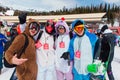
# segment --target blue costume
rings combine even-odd
[[[0,68],[1,70],[3,66],[2,65],[2,60],[4,48],[3,44],[5,44],[7,40],[7,39],[1,32],[0,34]]]
[[[81,25],[84,25],[84,33],[80,36],[76,33],[75,33],[73,38],[70,42],[69,50],[70,54],[70,59],[74,61],[73,70],[74,80],[89,80],[89,74],[87,70],[87,65],[92,63],[93,59],[93,54],[95,42],[96,42],[97,38],[96,36],[88,32],[88,31],[85,27],[84,21],[80,20],[76,20],[72,22],[72,28],[74,31],[74,27],[75,29],[77,23],[79,22],[83,24]]]

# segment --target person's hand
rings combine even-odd
[[[22,58],[18,59],[17,56],[17,54],[15,54],[12,59],[12,64],[20,65],[28,60],[29,59],[24,59]]]
[[[95,59],[94,62],[94,64],[100,64],[101,62],[101,60]]]
[[[64,52],[60,58],[64,58],[66,60],[70,59],[69,58],[69,52]]]

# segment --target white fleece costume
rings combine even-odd
[[[70,39],[69,34],[67,35],[66,34],[58,36],[58,39],[56,41],[56,52],[55,50],[56,58],[56,69],[64,73],[65,73],[69,72],[70,66],[68,66],[68,60],[64,60],[63,58],[59,58],[63,55],[63,53],[68,51]],[[63,41],[65,43],[65,47],[64,48],[60,48],[60,43]]]
[[[37,50],[37,59],[38,69],[38,73],[37,80],[56,80],[56,76],[54,64],[55,60],[55,55],[53,45],[54,47],[54,43],[53,36],[48,34],[48,33],[45,32],[47,31],[43,31],[42,35],[39,41],[41,44],[41,48],[40,46]],[[48,49],[44,49],[45,44],[47,44],[49,46]]]
[[[68,64],[68,60],[66,60],[60,57],[65,53],[63,52],[68,52],[69,47],[70,43],[70,38],[69,31],[70,33],[69,28],[69,27],[65,21],[60,20],[60,21],[57,22],[55,26],[56,30],[56,33],[59,26],[63,26],[65,29],[65,33],[61,35],[59,34],[58,38],[56,40],[56,45],[55,43],[56,47],[55,53],[56,57],[56,66],[57,76],[57,80],[64,80],[64,78],[67,80],[73,80],[72,67],[72,66],[73,65],[71,61],[69,66]]]

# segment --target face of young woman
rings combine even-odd
[[[84,31],[84,27],[80,25],[79,26],[75,26],[74,30],[77,34],[81,36],[82,34],[83,36]]]
[[[37,31],[34,29],[30,29],[29,31],[31,36],[33,36],[37,34]]]
[[[36,23],[31,23],[29,29],[30,35],[32,36],[36,35],[39,30],[39,25]]]
[[[59,26],[58,29],[58,33],[62,35],[63,34],[65,33],[65,29],[64,26]]]
[[[65,33],[65,29],[63,28],[59,29],[58,30],[59,34],[64,34]]]

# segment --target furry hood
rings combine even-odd
[[[57,30],[58,26],[62,25],[63,26],[64,26],[66,30],[65,34],[68,34],[70,32],[69,27],[65,21],[63,20],[59,20],[55,25],[55,29],[57,33]]]

